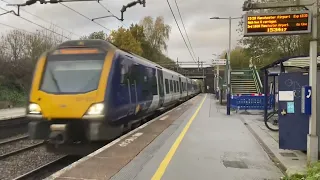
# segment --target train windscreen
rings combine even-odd
[[[105,56],[105,54],[72,54],[64,55],[58,54],[60,55],[49,55],[46,63],[45,68],[42,79],[41,87],[40,89],[45,92],[55,94],[77,94],[89,92],[97,89],[98,87],[101,74],[103,67]]]

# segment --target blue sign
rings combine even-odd
[[[295,113],[295,111],[294,102],[287,102],[287,113]]]
[[[311,115],[311,103],[312,93],[311,86],[305,86],[303,87],[302,88],[301,104],[303,106],[301,107],[302,113],[309,115]]]

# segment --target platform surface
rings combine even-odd
[[[17,118],[26,116],[25,115],[25,108],[12,108],[10,109],[0,109],[0,121],[3,120],[7,120]]]
[[[204,180],[210,180],[214,179],[221,180],[279,180],[283,175],[281,172],[269,158],[267,154],[240,119],[236,116],[225,116],[225,109],[218,108],[213,95],[209,94],[202,94],[176,108],[171,112],[161,117],[148,125],[134,132],[130,141],[125,137],[115,142],[107,148],[105,147],[92,154],[88,157],[83,158],[81,162],[75,163],[55,174],[47,179],[101,179],[124,180],[155,180],[159,179],[170,180],[195,180],[199,179]]]

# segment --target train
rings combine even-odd
[[[107,142],[120,136],[132,129],[135,124],[140,123],[156,113],[162,112],[199,94],[201,90],[197,82],[171,70],[165,68],[151,61],[120,48],[110,42],[102,40],[70,40],[62,43],[53,49],[42,54],[38,60],[33,74],[26,112],[26,116],[29,120],[28,128],[29,138],[37,140],[42,140],[46,142],[48,151],[61,152],[75,153],[79,152],[80,147],[90,147],[96,142]]]

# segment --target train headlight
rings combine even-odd
[[[88,115],[101,115],[103,112],[104,108],[104,104],[102,103],[96,103],[98,104],[94,104],[88,109],[87,114]]]
[[[39,105],[34,103],[30,103],[28,107],[29,113],[30,114],[40,114],[41,113],[41,109]]]

